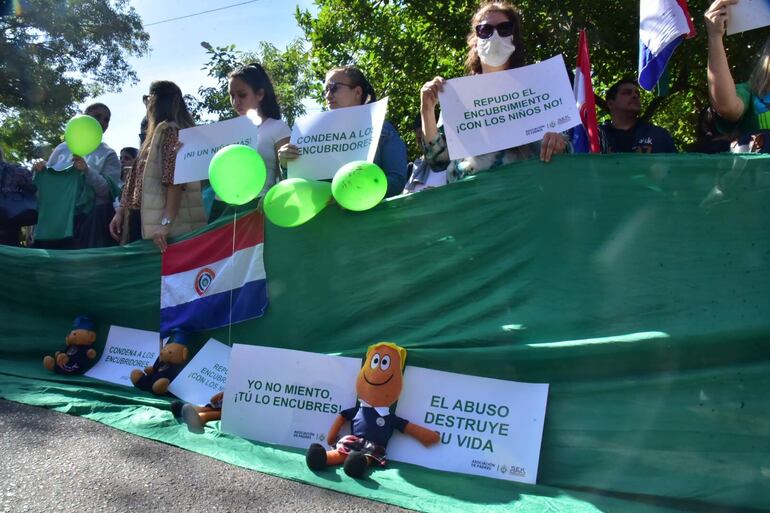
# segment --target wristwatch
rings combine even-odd
[[[172,224],[173,220],[166,217],[163,217],[160,222],[160,225],[163,226],[167,226],[171,224]]]

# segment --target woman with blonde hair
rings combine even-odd
[[[421,111],[424,153],[432,169],[440,170],[446,168],[448,181],[454,181],[475,173],[516,161],[538,157],[548,163],[554,154],[563,153],[569,149],[565,135],[553,132],[546,133],[542,141],[470,158],[450,161],[445,136],[437,124],[435,114],[439,94],[443,89],[445,78],[437,77],[423,85],[421,92]],[[466,70],[469,76],[512,69],[525,65],[525,59],[520,14],[515,6],[505,1],[492,1],[483,4],[472,17],[471,28],[467,38],[468,50],[466,61]]]
[[[736,132],[744,137],[763,130],[770,130],[770,37],[766,40],[760,56],[748,81],[736,85],[731,74],[725,50],[723,39],[729,16],[729,6],[736,4],[738,0],[715,0],[704,15],[708,36],[708,63],[707,68],[710,104],[719,117],[717,125],[722,133]],[[766,148],[759,151],[767,152]]]
[[[110,224],[111,236],[125,244],[142,238],[153,240],[162,253],[166,250],[168,237],[175,236],[200,228],[206,221],[199,181],[175,186],[174,178],[176,155],[180,147],[178,134],[180,129],[192,127],[194,123],[185,103],[180,89],[175,83],[168,81],[156,81],[151,84],[146,100],[148,125],[147,134],[139,155],[126,177],[126,182],[122,192],[120,204]]]

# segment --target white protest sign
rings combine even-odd
[[[133,386],[130,377],[131,371],[135,369],[143,370],[154,363],[159,353],[159,333],[116,326],[111,326],[104,350],[99,360],[85,375],[89,377],[125,386]]]
[[[557,56],[533,65],[497,72],[458,78],[447,80],[439,97],[450,159],[460,159],[489,153],[519,146],[541,140],[546,132],[561,132],[580,124],[580,118],[562,55]]]
[[[384,98],[379,101],[359,106],[343,108],[317,113],[298,119],[293,127],[290,141],[299,148],[300,155],[297,159],[289,161],[287,174],[289,178],[301,178],[321,180],[331,179],[341,166],[350,162],[362,160],[373,163],[387,109],[388,98]]]
[[[184,368],[180,374],[170,383],[169,390],[172,394],[186,402],[202,406],[208,403],[212,396],[224,389],[227,382],[230,353],[230,347],[214,339],[210,339]]]
[[[362,363],[359,359],[326,355],[292,350],[233,344],[229,366],[229,377],[224,394],[221,425],[223,431],[248,439],[306,449],[312,443],[325,443],[325,438],[337,414],[356,405],[355,380]]]
[[[728,22],[726,26],[726,33],[730,35],[743,32],[770,25],[770,3],[766,0],[739,0],[738,4],[728,6]]]
[[[387,448],[388,458],[441,470],[530,483],[536,482],[548,390],[548,384],[532,384],[477,377],[407,366],[404,375],[404,387],[395,412],[400,417],[441,433],[441,440],[439,444],[426,448],[410,436],[393,436]]]
[[[180,130],[179,137],[182,147],[177,154],[174,178],[174,183],[179,184],[208,179],[209,163],[218,150],[225,146],[232,144],[240,144],[252,147],[257,151],[259,117],[250,113],[245,116],[240,116],[233,119]]]

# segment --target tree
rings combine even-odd
[[[21,14],[0,16],[0,139],[11,160],[28,160],[35,146],[43,143],[54,144],[60,142],[64,124],[74,113],[75,106],[91,96],[119,89],[125,81],[136,82],[136,76],[125,57],[147,53],[149,36],[143,29],[141,19],[127,0],[24,0]]]
[[[209,60],[203,69],[208,70],[208,75],[215,78],[218,82],[215,86],[198,88],[198,98],[194,98],[190,104],[197,119],[209,117],[219,120],[228,119],[237,116],[231,107],[228,89],[228,74],[239,66],[254,62],[260,63],[271,78],[284,119],[289,125],[293,125],[295,118],[307,112],[302,101],[310,96],[312,82],[309,70],[309,60],[301,40],[295,38],[283,52],[268,42],[260,42],[256,51],[250,52],[238,51],[234,45],[213,48],[208,42],[201,42],[202,46],[207,49]]]
[[[476,0],[317,0],[317,15],[297,9],[296,17],[311,43],[312,67],[317,79],[322,79],[327,69],[340,65],[353,63],[360,66],[381,96],[389,95],[389,118],[409,141],[413,140],[412,123],[419,112],[419,90],[422,84],[437,75],[449,78],[464,75],[463,62],[467,51],[466,40],[471,18],[480,3]],[[638,57],[639,3],[625,0],[605,0],[598,2],[579,0],[521,0],[516,2],[522,12],[527,61],[531,63],[562,53],[568,66],[574,67],[579,29],[586,28],[591,46],[591,57],[599,106],[605,107],[603,96],[608,87],[620,78],[635,77]],[[670,129],[681,145],[692,141],[698,112],[707,105],[706,72],[706,35],[701,16],[711,1],[697,0],[688,2],[698,33],[697,38],[683,42],[670,63],[670,87],[666,96],[644,95],[644,117]],[[756,55],[769,31],[764,29],[727,39],[730,62],[734,68],[736,81],[746,80]],[[609,116],[606,111],[599,111],[600,118]]]

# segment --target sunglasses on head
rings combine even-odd
[[[329,93],[334,94],[338,91],[340,86],[344,86],[352,89],[357,86],[353,85],[339,82],[328,82],[324,88],[324,95]]]
[[[475,26],[475,31],[478,38],[485,39],[491,38],[495,29],[500,37],[508,37],[513,35],[514,29],[514,23],[511,21],[508,21],[497,24],[497,25],[485,23],[479,24]]]

